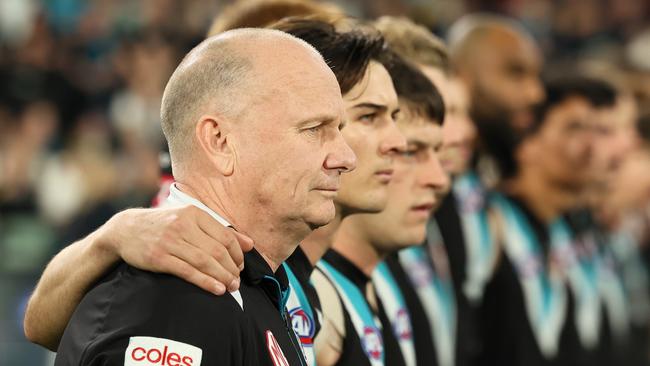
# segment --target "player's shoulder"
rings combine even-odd
[[[243,314],[241,295],[237,292],[232,294],[216,295],[206,291],[190,283],[171,275],[144,271],[125,264],[121,269],[123,278],[121,289],[115,297],[123,296],[134,304],[140,304],[153,314],[170,314],[176,317],[186,316],[195,317],[199,316],[206,320],[211,319],[226,318],[230,320],[236,319]]]

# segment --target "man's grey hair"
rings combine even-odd
[[[290,40],[301,43],[322,58],[312,46],[297,38],[281,31],[266,29],[250,29],[232,30],[204,40],[185,56],[168,81],[163,94],[161,108],[161,119],[162,129],[169,146],[171,159],[174,165],[191,153],[196,142],[193,140],[195,124],[203,114],[212,113],[224,118],[236,118],[246,110],[247,95],[255,91],[252,82],[255,78],[255,64],[251,50],[257,48],[252,44],[272,43],[281,39]]]

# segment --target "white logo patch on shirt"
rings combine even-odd
[[[125,353],[125,359],[124,366],[199,366],[201,363],[202,353],[202,349],[188,344],[162,338],[140,336],[136,337],[130,337],[128,346]]]
[[[266,337],[267,347],[269,351],[270,356],[273,362],[274,366],[290,366],[279,345],[273,334],[270,330],[266,330]]]

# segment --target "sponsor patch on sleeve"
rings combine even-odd
[[[142,336],[130,337],[128,346],[125,353],[125,366],[199,366],[201,363],[202,353],[202,349],[189,344],[183,343],[168,339]]]

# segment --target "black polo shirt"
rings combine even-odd
[[[245,268],[241,275],[241,284],[239,292],[216,296],[173,276],[142,271],[123,263],[119,265],[88,292],[76,310],[65,332],[59,347],[55,365],[136,365],[140,366],[257,365],[284,366],[306,364],[284,306],[289,292],[287,278],[282,266],[274,274],[258,252],[254,249],[245,254]]]
[[[525,296],[519,278],[519,274],[513,263],[504,253],[491,280],[486,286],[480,313],[481,331],[484,346],[478,365],[521,366],[558,366],[563,365],[559,357],[546,358],[538,345],[527,313]],[[520,209],[531,228],[541,248],[543,258],[548,258],[550,250],[549,235],[546,225],[535,216],[522,201],[512,196],[506,196],[510,203]]]
[[[457,198],[453,192],[445,197],[439,208],[430,219],[437,222],[447,254],[455,294],[457,316],[456,365],[461,366],[470,366],[478,364],[478,358],[482,348],[482,342],[478,323],[480,303],[473,303],[466,295],[463,287],[467,278],[467,254],[465,237],[462,227]]]
[[[566,340],[563,354],[572,365],[580,366],[584,365],[603,366],[618,363],[625,365],[647,365],[647,329],[636,329],[631,322],[630,334],[617,334],[612,326],[606,302],[601,298],[600,326],[598,341],[596,345],[590,349],[583,346],[579,339],[575,318],[577,310],[575,289],[570,286],[570,302],[567,325],[565,330]],[[573,244],[578,257],[591,254],[588,245],[590,240],[595,243],[599,259],[597,263],[600,271],[605,271],[604,267],[611,266],[612,274],[622,277],[622,263],[617,262],[613,250],[614,245],[605,228],[596,221],[590,211],[583,209],[570,212],[564,216],[574,236]]]
[[[352,365],[356,366],[371,365],[361,343],[361,339],[356,331],[349,314],[348,310],[343,305],[343,309],[345,324],[345,337],[343,344],[341,356],[336,364],[339,365]],[[405,365],[400,346],[398,341],[395,337],[392,326],[388,318],[378,297],[376,298],[378,307],[376,314],[382,326],[381,334],[383,341],[385,360],[384,365],[399,366]],[[331,248],[322,259],[342,274],[356,286],[362,294],[367,296],[366,289],[371,279],[367,276],[356,266],[346,258]]]

